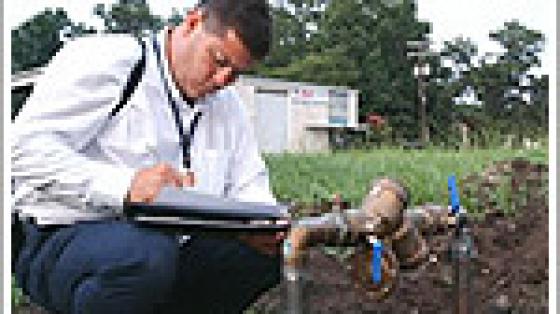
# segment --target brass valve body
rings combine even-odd
[[[433,225],[446,224],[450,223],[446,213],[436,210],[421,210],[404,214],[408,199],[408,194],[405,188],[396,181],[386,178],[373,181],[370,190],[363,200],[361,209],[356,209],[339,212],[328,213],[318,217],[309,217],[303,218],[293,223],[285,243],[289,249],[285,250],[284,261],[286,268],[295,270],[304,269],[307,249],[318,244],[330,246],[352,246],[357,248],[350,260],[351,266],[350,274],[354,281],[357,288],[363,291],[370,297],[374,299],[381,299],[385,297],[395,288],[400,267],[412,267],[416,266],[427,258],[428,252],[427,244],[419,230],[423,230],[425,224]],[[385,247],[381,259],[381,283],[373,283],[371,270],[373,250],[367,239],[372,236],[383,242]]]

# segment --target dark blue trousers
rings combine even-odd
[[[52,231],[44,231],[32,225],[25,225],[26,241],[16,264],[16,279],[26,294],[36,303],[53,313],[200,313],[240,313],[263,292],[280,281],[280,258],[273,258],[263,255],[233,238],[219,238],[203,236],[194,236],[182,246],[175,235],[123,222],[99,222],[77,224]]]

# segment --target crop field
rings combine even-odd
[[[324,154],[297,154],[269,155],[265,157],[269,170],[273,191],[279,201],[289,203],[293,202],[307,206],[330,199],[334,193],[338,193],[354,207],[359,206],[371,180],[380,176],[388,176],[402,181],[409,189],[411,200],[411,206],[428,203],[439,204],[448,204],[447,177],[452,174],[456,175],[460,188],[464,191],[468,189],[465,179],[472,174],[479,173],[495,162],[518,159],[527,160],[534,164],[548,164],[548,152],[546,148],[538,150],[489,149],[463,150],[458,151],[437,149],[416,150],[386,149],[362,150]],[[498,202],[504,202],[511,198],[506,189],[498,189],[496,197]],[[462,203],[469,210],[480,206],[463,194]]]

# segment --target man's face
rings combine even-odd
[[[172,70],[175,82],[187,96],[196,99],[218,90],[231,83],[236,79],[239,72],[248,68],[252,62],[250,54],[247,48],[233,29],[226,30],[222,35],[215,34],[206,30],[200,23],[195,21],[194,24],[180,26],[184,28],[191,27],[187,30],[179,30],[182,35],[173,37],[172,60]],[[185,22],[189,22],[188,18]]]

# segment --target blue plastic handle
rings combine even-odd
[[[377,240],[373,243],[372,250],[373,250],[371,268],[372,277],[372,281],[376,284],[379,284],[381,281],[381,259],[383,251],[383,244],[381,241]]]
[[[458,193],[455,176],[451,174],[448,178],[448,189],[450,197],[451,206],[452,214],[456,215],[457,214],[459,213],[460,203],[459,195]]]

